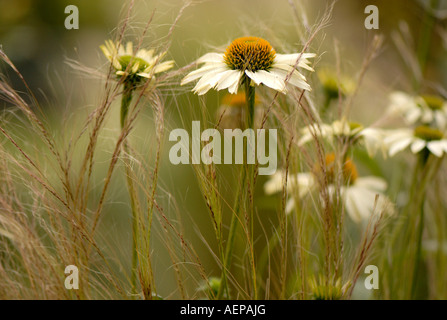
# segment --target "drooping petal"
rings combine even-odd
[[[287,91],[284,80],[282,79],[278,76],[269,72],[263,70],[259,70],[255,72],[249,71],[250,70],[245,70],[245,74],[254,81],[255,84],[258,85],[263,84],[273,89],[283,93],[286,93]]]
[[[311,87],[310,86],[303,78],[305,79],[297,70],[293,70],[290,76],[289,76],[289,72],[288,72],[284,70],[274,68],[270,70],[270,73],[276,75],[276,76],[284,81],[289,77],[287,82],[287,83],[302,89],[304,90],[311,91]]]
[[[415,107],[415,108],[408,109],[408,110],[405,116],[405,120],[410,124],[413,124],[421,117],[422,113],[421,109],[419,107]]]
[[[391,157],[398,153],[406,148],[412,143],[413,139],[412,137],[407,137],[409,138],[405,138],[391,145],[389,149],[389,154]]]
[[[172,60],[168,60],[170,61],[165,61],[157,64],[154,69],[154,74],[159,73],[166,71],[170,69],[174,66],[174,61]]]
[[[414,140],[414,141],[411,145],[411,151],[415,154],[421,151],[427,145],[426,141],[418,138]]]
[[[219,69],[221,70],[214,70],[202,76],[202,77],[198,82],[194,88],[193,91],[197,93],[198,95],[202,95],[204,94],[211,89],[215,87],[224,73],[229,70],[223,69]]]
[[[285,210],[286,214],[290,214],[293,210],[295,207],[295,201],[293,197],[292,197],[287,201]]]
[[[447,115],[444,111],[435,111],[434,116],[435,116],[435,120],[438,126],[441,130],[445,130],[447,123]]]
[[[224,63],[213,63],[211,64],[207,64],[200,68],[191,72],[182,79],[181,84],[182,85],[189,83],[202,77],[210,73],[222,72],[229,69],[228,68]]]
[[[360,177],[355,181],[355,185],[361,187],[366,188],[380,192],[384,192],[387,188],[387,182],[383,179],[379,177],[373,176],[366,176],[364,177]]]
[[[225,89],[229,88],[230,93],[234,93],[238,92],[236,87],[236,92],[231,92],[233,91],[235,87],[235,83],[238,84],[240,80],[241,76],[241,71],[237,70],[228,70],[224,72],[223,71],[221,78],[220,78],[216,89],[219,90]]]
[[[315,179],[314,175],[311,173],[298,173],[296,182],[298,186],[299,190],[299,196],[302,197],[311,192],[315,189],[317,185]],[[293,186],[293,179],[290,183],[291,186]]]
[[[310,62],[306,59],[312,58],[316,56],[316,54],[312,53],[297,53],[293,54],[276,54],[275,59],[275,63],[283,64],[287,64],[291,66],[294,66],[299,58],[298,65],[296,66],[306,69],[310,71],[314,71],[314,69],[309,66]]]
[[[126,45],[125,52],[126,55],[128,55],[132,56],[133,54],[133,44],[130,40]]]
[[[356,223],[360,223],[362,219],[361,216],[358,211],[356,201],[355,203],[355,199],[348,191],[349,196],[346,196],[344,203],[346,212],[347,212],[351,219]]]
[[[431,141],[427,143],[427,147],[430,151],[431,152],[438,157],[443,157],[441,156],[445,153],[447,153],[447,140],[438,140],[434,141]]]
[[[354,187],[352,186],[347,188],[346,193],[346,203],[349,200],[352,205],[352,211],[348,211],[348,213],[354,221],[359,222],[359,217],[361,221],[362,220],[366,220],[370,218],[373,213],[374,206],[377,193],[366,188],[358,187]]]
[[[372,157],[376,154],[379,149],[385,150],[385,145],[383,140],[384,138],[383,133],[380,129],[372,128],[366,128],[362,130],[361,130],[360,134],[363,138],[367,152],[370,157]]]
[[[197,60],[196,63],[200,64],[201,63],[220,63],[224,62],[224,58],[223,54],[217,53],[208,53],[204,55]]]
[[[264,192],[268,195],[270,195],[281,191],[283,187],[283,184],[285,172],[284,170],[277,170],[271,177],[264,185]]]

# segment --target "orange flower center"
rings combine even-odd
[[[343,183],[346,185],[351,185],[357,180],[358,176],[358,172],[356,166],[350,158],[347,158],[343,165],[342,173],[343,177]],[[336,158],[334,153],[331,153],[326,156],[325,166],[326,164],[326,172],[330,184],[335,182],[336,172],[337,172],[336,163]],[[315,174],[322,174],[323,170],[319,164],[317,164],[314,169]]]
[[[234,40],[227,48],[224,56],[224,60],[231,69],[244,71],[247,70],[254,72],[260,70],[268,70],[272,66],[276,53],[268,41],[258,37],[244,37]]]

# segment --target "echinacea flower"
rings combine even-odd
[[[322,86],[327,99],[331,100],[339,98],[340,94],[343,98],[344,97],[352,93],[355,89],[355,84],[351,78],[344,76],[338,76],[337,72],[329,68],[322,68],[317,71],[317,75]]]
[[[383,140],[388,149],[389,156],[393,156],[409,147],[412,153],[416,154],[424,150],[428,151],[438,157],[442,157],[444,153],[447,153],[447,139],[444,133],[439,130],[425,126],[419,126],[413,130],[411,129],[405,129],[389,130],[387,137]]]
[[[173,60],[161,62],[161,60],[166,53],[165,52],[154,56],[154,50],[139,49],[135,54],[132,42],[128,42],[125,47],[120,44],[116,44],[109,40],[104,43],[106,44],[99,46],[106,57],[112,64],[112,65],[115,70],[115,74],[119,77],[126,77],[126,79],[135,84],[144,79],[151,79],[154,75],[168,70],[172,68],[174,64]]]
[[[348,122],[345,118],[335,121],[331,124],[313,124],[300,129],[301,137],[298,143],[299,147],[311,141],[316,137],[323,138],[331,142],[335,139],[339,138],[346,139],[348,142],[353,143],[362,140],[369,155],[372,156],[380,149],[384,150],[383,143],[383,132],[381,129],[369,127],[365,128],[361,124],[353,122]]]
[[[354,222],[359,223],[363,220],[368,220],[373,214],[381,212],[382,209],[388,213],[392,213],[391,201],[384,194],[387,188],[387,184],[385,180],[379,177],[371,176],[359,177],[355,164],[348,158],[343,166],[342,174],[343,176],[340,192],[346,211]],[[298,196],[301,198],[317,190],[319,186],[317,175],[323,173],[318,168],[312,172],[306,172],[288,176],[288,193],[292,195],[295,190],[298,190]],[[335,176],[335,154],[329,154],[326,158],[326,172],[329,182],[328,191],[332,198],[336,193]],[[266,194],[273,194],[279,192],[283,189],[284,171],[278,170],[264,186],[264,190]],[[295,203],[294,199],[290,198],[287,203],[285,212],[289,213],[293,210]],[[377,202],[376,195],[379,195]]]
[[[258,37],[243,37],[235,40],[229,45],[224,53],[210,53],[206,54],[197,60],[197,64],[204,64],[200,68],[190,73],[181,81],[181,85],[200,79],[192,90],[199,95],[203,95],[211,89],[222,90],[226,89],[233,94],[237,93],[239,86],[245,81],[250,81],[251,84],[258,85],[263,84],[273,89],[283,93],[287,92],[286,78],[288,84],[308,91],[312,90],[306,79],[294,66],[313,71],[309,64],[308,59],[316,56],[312,53],[278,54],[266,40]]]
[[[446,129],[447,121],[447,102],[441,97],[434,95],[411,96],[403,92],[398,92],[390,93],[390,104],[388,108],[388,112],[389,114],[403,117],[407,124],[413,125],[418,123],[422,124],[433,125],[442,130]]]

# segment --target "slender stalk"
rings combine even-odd
[[[419,272],[420,270],[420,265],[422,262],[421,251],[422,253],[422,239],[424,227],[424,214],[425,194],[421,200],[419,222],[417,234],[417,246],[413,271],[413,275],[411,291],[411,295],[412,299],[416,299],[418,283],[420,278]]]
[[[252,248],[253,240],[253,204],[254,180],[254,175],[255,165],[247,165],[247,167],[242,167],[236,195],[235,204],[231,221],[230,226],[223,264],[221,285],[218,292],[217,299],[221,299],[225,291],[229,298],[229,291],[227,273],[231,266],[232,255],[234,247],[234,242],[237,232],[237,228],[240,218],[239,219],[241,208],[244,208],[250,212],[250,225],[249,238],[250,245]],[[248,129],[254,129],[255,88],[250,85],[250,80],[245,78],[245,92],[247,107],[247,117],[246,121]],[[252,269],[252,276],[254,295],[255,299],[257,296],[257,290],[255,266],[253,252],[250,254],[250,262]],[[245,206],[241,205],[241,201],[245,201]]]
[[[137,247],[138,235],[138,221],[136,205],[134,197],[135,195],[135,190],[131,174],[130,164],[126,164],[125,168],[126,174],[126,178],[131,205],[132,215],[132,236],[133,244],[132,249],[131,284],[134,291],[136,288],[137,273],[138,255]],[[121,107],[120,114],[120,119],[121,129],[123,130],[126,124],[127,116],[128,114],[134,88],[132,84],[128,82],[124,82],[124,89],[122,95]],[[129,154],[129,145],[126,139],[123,143],[123,147],[125,154]]]
[[[222,270],[222,281],[216,299],[220,300],[223,296],[224,292],[226,292],[229,298],[229,290],[227,276],[227,272],[231,265],[231,261],[234,245],[235,235],[236,235],[239,218],[240,205],[240,201],[241,197],[239,195],[241,191],[241,187],[246,178],[245,169],[241,167],[240,178],[238,181],[242,181],[242,183],[238,183],[238,188],[236,194],[235,205],[233,210],[233,214],[231,219],[229,232],[224,257],[224,262]]]

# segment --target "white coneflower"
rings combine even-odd
[[[297,67],[303,68],[312,71],[308,59],[316,56],[312,53],[277,54],[270,44],[266,40],[256,37],[243,37],[235,40],[229,45],[224,53],[210,53],[206,54],[197,60],[197,64],[204,64],[202,67],[190,73],[181,81],[181,85],[183,85],[199,79],[193,91],[199,95],[202,95],[214,88],[218,90],[228,89],[229,92],[233,94],[237,93],[239,87],[244,80],[250,81],[251,84],[258,85],[263,84],[282,93],[287,93],[287,88],[285,80],[290,73],[287,84],[306,90],[311,90],[310,86],[303,75],[295,69],[295,65],[298,61]]]
[[[340,189],[340,193],[344,202],[346,211],[353,221],[358,223],[364,220],[368,220],[374,213],[378,213],[382,210],[392,213],[391,201],[384,194],[387,188],[387,184],[385,180],[379,177],[371,176],[359,177],[356,167],[350,159],[347,159],[343,166],[343,180]],[[297,187],[299,197],[303,197],[308,194],[318,189],[318,179],[315,174],[321,173],[320,169],[315,172],[299,173],[295,175],[289,175],[288,180],[288,193],[291,194]],[[283,190],[284,171],[278,171],[264,186],[264,190],[266,194],[274,194]],[[335,196],[336,192],[335,179],[335,169],[334,167],[335,155],[330,153],[326,158],[327,172],[329,182],[328,191],[331,196]],[[290,213],[294,207],[295,202],[292,198],[287,201],[286,212]],[[379,197],[376,204],[376,195],[379,195]]]
[[[355,84],[351,78],[339,74],[332,68],[326,67],[318,70],[317,73],[318,78],[322,86],[325,98],[323,105],[322,112],[325,113],[328,109],[332,101],[339,98],[343,98],[353,93],[355,89]]]
[[[409,147],[412,153],[416,154],[424,150],[426,150],[438,157],[442,157],[444,153],[447,153],[447,139],[442,131],[426,126],[419,126],[413,130],[409,129],[405,129],[389,130],[387,136],[384,140],[385,145],[388,147],[388,152],[390,156],[394,156],[399,152]]]
[[[147,79],[154,80],[154,75],[168,70],[173,67],[174,63],[172,60],[163,62],[160,61],[166,53],[162,53],[158,55],[154,55],[154,49],[149,50],[141,49],[134,53],[133,45],[132,42],[128,42],[125,47],[120,44],[115,44],[113,41],[109,40],[99,47],[110,62],[115,70],[115,74],[120,78],[123,78],[123,89],[121,108],[121,127],[123,127],[126,119],[130,103],[132,99],[132,95],[138,84]]]
[[[332,142],[335,138],[341,138],[349,140],[348,142],[354,143],[360,140],[363,140],[367,151],[370,156],[375,155],[380,148],[384,151],[383,138],[383,133],[382,129],[376,128],[364,128],[361,124],[347,121],[343,118],[342,120],[337,120],[330,124],[315,124],[307,126],[301,129],[301,137],[298,143],[299,147],[311,141],[316,137],[324,138]]]
[[[389,114],[403,117],[407,124],[412,125],[418,123],[430,125],[433,125],[442,130],[446,129],[447,121],[447,102],[441,97],[434,95],[411,96],[403,92],[398,92],[390,93],[390,104],[388,108],[388,112]]]
[[[168,70],[172,68],[174,64],[173,60],[161,62],[161,60],[166,53],[162,53],[154,56],[154,50],[139,49],[135,54],[134,51],[132,42],[128,42],[125,47],[120,44],[115,44],[113,41],[109,40],[104,43],[106,44],[100,46],[103,53],[112,64],[115,70],[115,74],[119,77],[125,77],[132,82],[137,83],[144,79],[151,79],[154,75]]]

